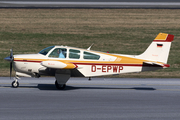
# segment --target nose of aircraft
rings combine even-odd
[[[10,56],[7,57],[3,59],[10,62],[14,61],[12,60],[14,59]]]
[[[9,56],[5,58],[4,59],[4,60],[12,62],[13,60],[13,51],[14,50],[10,49],[10,56]]]
[[[5,60],[10,62],[10,79],[11,77],[12,69],[13,59],[14,61],[13,55],[13,51],[14,50],[10,49],[10,56],[3,59],[5,59]]]

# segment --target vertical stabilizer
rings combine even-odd
[[[167,63],[168,58],[171,45],[172,40],[173,42],[174,36],[174,35],[163,33],[159,33],[157,36],[146,50],[145,52],[138,56],[135,56],[138,58],[148,60],[154,61],[158,62]]]

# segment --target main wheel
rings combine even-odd
[[[65,89],[66,85],[67,84],[58,84],[57,80],[56,79],[55,84],[56,88],[60,90],[61,90]]]
[[[19,87],[19,82],[17,81],[18,82],[14,81],[12,83],[12,87],[15,88]]]

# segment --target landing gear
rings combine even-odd
[[[15,88],[19,87],[19,82],[17,81],[13,81],[12,83],[12,87]]]
[[[16,76],[14,79],[14,80],[11,85],[12,85],[13,88],[15,88],[19,87],[19,84],[18,79],[21,79]]]
[[[69,70],[63,69],[65,70],[61,69],[57,69],[59,70],[56,70],[55,76],[56,82],[55,80],[55,85],[57,89],[61,90],[65,89],[67,81],[68,81],[71,75],[71,71]]]
[[[55,84],[56,88],[60,90],[64,90],[66,86],[66,84],[58,84],[57,80],[56,79]]]

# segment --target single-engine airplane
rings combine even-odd
[[[37,54],[32,54],[14,55],[11,48],[10,56],[5,58],[5,60],[10,61],[10,75],[11,77],[12,65],[15,71],[15,81],[12,82],[12,87],[16,88],[20,85],[18,81],[19,77],[35,77],[39,78],[42,75],[55,76],[55,85],[57,89],[63,89],[66,87],[66,83],[70,77],[88,77],[108,75],[136,72],[148,71],[160,69],[170,67],[167,63],[169,53],[171,44],[174,38],[174,35],[162,33],[159,33],[150,45],[145,51],[145,52],[139,55],[133,55],[113,54],[102,52],[94,51],[90,50],[91,46],[87,49],[82,49],[73,47],[63,46],[51,46],[46,48],[42,50]]]

